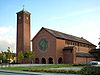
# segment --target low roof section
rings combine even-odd
[[[76,52],[76,56],[79,57],[93,57],[95,56],[89,53],[80,52]]]

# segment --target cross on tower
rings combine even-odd
[[[24,11],[24,7],[25,7],[23,4],[23,9]]]

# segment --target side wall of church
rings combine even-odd
[[[76,51],[77,52],[83,52],[87,53],[93,48],[95,48],[95,46],[92,46],[85,44],[73,41],[69,40],[71,41],[68,40],[65,40],[65,46],[75,46],[77,48]]]
[[[70,40],[71,44],[70,42],[69,44],[69,40],[66,44],[66,40],[58,39],[56,39],[56,54],[57,60],[56,60],[58,64],[58,60],[61,56],[63,60],[63,63],[72,63],[76,64],[81,63],[85,63],[92,60],[95,60],[95,58],[91,57],[76,57],[76,52],[90,53],[88,52],[93,48],[91,46],[86,44],[74,42],[74,45],[72,40],[71,42]],[[66,51],[63,52],[63,48],[66,47],[69,46],[75,46],[72,51],[72,54],[70,50]],[[75,43],[76,43],[76,44],[75,45]],[[64,55],[63,56],[63,54],[64,54]]]
[[[65,46],[65,40],[57,39],[56,40],[56,63],[58,63],[58,59],[61,58],[62,58],[62,62],[64,62],[63,53],[63,49]]]
[[[96,58],[92,57],[76,57],[76,61],[75,64],[85,63],[93,60],[96,60]]]

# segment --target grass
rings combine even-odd
[[[69,74],[67,73],[72,74],[77,74],[78,72],[79,71],[69,70],[53,70],[49,68],[60,68],[65,67],[63,68],[72,67],[81,67],[85,65],[82,65],[78,64],[80,65],[70,64],[53,64],[51,65],[46,65],[40,66],[36,66],[22,67],[12,67],[2,68],[0,69],[7,70],[12,70],[21,71],[25,71],[38,72],[44,72],[57,73],[64,73]]]

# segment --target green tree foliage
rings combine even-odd
[[[12,59],[12,54],[9,46],[6,53],[6,57],[8,61],[8,63],[10,63],[10,59]]]
[[[100,59],[100,49],[96,50],[94,53],[95,55],[98,59],[99,61]]]
[[[2,59],[2,63],[8,63],[7,60],[7,52],[2,52],[3,55]]]
[[[3,53],[1,51],[0,56],[0,63],[2,63],[3,57]]]
[[[25,52],[24,55],[24,59],[28,60],[29,63],[32,62],[33,57],[33,53],[29,50]]]
[[[13,60],[15,56],[15,54],[11,52],[10,46],[9,48],[8,46],[7,51],[3,52],[3,50],[0,54],[0,63],[11,63],[11,58]]]
[[[23,58],[24,60],[24,56],[21,50],[18,54],[18,61],[22,62]]]

